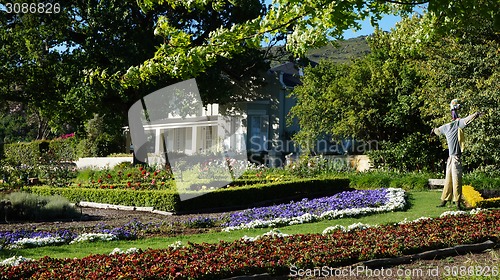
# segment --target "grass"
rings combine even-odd
[[[125,250],[130,248],[153,249],[165,248],[176,241],[181,241],[185,246],[188,242],[197,243],[215,243],[222,240],[226,241],[230,241],[238,239],[244,236],[256,236],[268,232],[269,228],[263,229],[252,229],[227,232],[213,231],[208,233],[173,237],[158,237],[134,240],[132,241],[120,241],[85,243],[57,246],[42,247],[17,250],[0,250],[0,260],[14,256],[21,256],[36,259],[46,256],[57,258],[81,258],[93,254],[108,254],[115,248],[119,248]],[[377,214],[356,218],[347,218],[335,220],[327,220],[313,223],[289,226],[280,229],[283,233],[292,234],[320,233],[326,228],[337,224],[347,226],[359,222],[373,225],[380,224],[397,223],[405,219],[413,220],[423,216],[430,217],[437,217],[445,211],[456,209],[452,208],[438,208],[434,207],[440,202],[440,192],[436,191],[414,191],[408,193],[408,198],[409,206],[407,210],[402,211]]]

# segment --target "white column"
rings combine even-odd
[[[192,145],[191,149],[193,154],[196,154],[197,152],[197,134],[197,126],[193,126],[192,129]]]
[[[160,155],[161,153],[162,141],[161,132],[161,128],[160,130],[159,128],[155,130],[155,150],[154,150],[156,155]]]

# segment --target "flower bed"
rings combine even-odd
[[[189,244],[185,247],[174,246],[159,250],[148,250],[127,254],[93,255],[80,259],[57,259],[46,257],[36,261],[27,261],[14,266],[5,266],[0,268],[0,279],[20,279],[24,278],[45,279],[58,279],[62,278],[81,279],[126,278],[177,279],[219,279],[227,277],[260,273],[268,273],[276,275],[284,275],[290,273],[290,267],[303,268],[311,268],[324,266],[337,267],[375,258],[398,256],[464,244],[478,243],[488,240],[498,242],[500,236],[499,209],[486,212],[480,212],[470,215],[449,215],[434,219],[420,219],[416,221],[375,227],[367,229],[355,228],[349,231],[335,230],[327,234],[302,234],[286,236],[264,236],[252,241],[242,239],[231,242],[222,242],[215,244]]]
[[[405,203],[405,192],[401,189],[387,188],[372,190],[364,190],[346,191],[332,196],[309,200],[309,199],[266,207],[253,208],[233,213],[229,217],[229,222],[226,222],[224,230],[228,231],[247,228],[256,228],[281,226],[311,222],[324,219],[331,219],[340,218],[346,216],[352,216],[365,215],[371,213],[392,211],[404,209]]]
[[[79,242],[84,242],[118,240],[131,240],[136,238],[141,229],[147,229],[148,225],[142,225],[136,221],[132,221],[122,227],[110,228],[103,224],[98,224],[93,228],[91,233],[79,233],[68,230],[57,230],[53,232],[47,231],[39,231],[35,229],[29,230],[5,231],[0,232],[0,241],[1,245],[0,249],[14,249],[38,247],[55,245],[68,244]]]
[[[486,199],[482,197],[481,193],[475,190],[472,186],[468,185],[464,185],[463,188],[463,196],[466,201],[473,207],[488,208],[500,207],[500,197]]]
[[[141,166],[137,167],[120,168],[118,167],[112,170],[100,170],[96,171],[92,170],[87,170],[81,171],[81,176],[89,177],[85,180],[80,179],[74,180],[77,182],[72,186],[76,187],[110,189],[152,190],[161,189],[159,190],[172,189],[173,186],[172,175],[169,171],[155,169],[151,167],[146,167]]]

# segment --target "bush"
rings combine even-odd
[[[172,175],[171,171],[161,170],[148,166],[131,166],[130,163],[122,163],[110,169],[95,170],[88,168],[79,171],[74,182],[80,186],[94,188],[103,187],[118,186],[123,188],[138,189],[171,189],[173,185]]]
[[[32,194],[25,192],[12,192],[14,193],[7,194],[2,202],[0,211],[5,218],[6,221],[49,221],[59,219],[75,218],[80,216],[79,212],[66,198],[59,196],[43,196]]]
[[[463,188],[463,196],[466,201],[473,207],[484,208],[496,208],[500,207],[500,197],[496,197],[487,199],[483,198],[483,197],[480,192],[479,192],[473,187],[469,185],[464,185]]]
[[[416,172],[404,173],[385,171],[376,170],[372,171],[359,173],[348,173],[348,177],[350,181],[350,187],[358,189],[371,189],[392,187],[395,188],[401,188],[405,190],[426,190],[428,187],[428,179],[436,177],[436,175],[431,173],[418,173]]]
[[[417,132],[406,137],[396,143],[385,141],[381,143],[381,149],[369,151],[368,155],[374,167],[378,169],[393,170],[401,172],[416,171],[427,171],[434,172],[442,170],[442,162],[446,157],[446,153],[443,149],[437,137],[434,137],[430,142],[428,136]]]
[[[464,175],[464,184],[468,184],[474,186],[475,189],[480,190],[496,190],[500,189],[500,171],[497,167],[491,166],[487,166],[473,171]]]
[[[15,186],[21,186],[27,184],[27,178],[32,177],[37,177],[47,179],[50,184],[59,185],[64,185],[69,183],[75,177],[74,167],[69,163],[75,159],[75,154],[76,140],[72,136],[71,138],[28,142],[28,143],[5,144],[5,156],[2,168],[2,173],[11,184]]]
[[[34,194],[43,195],[59,195],[64,197],[74,203],[78,203],[84,201],[120,205],[142,207],[153,207],[157,210],[168,211],[176,211],[180,200],[178,194],[171,190],[142,190],[120,189],[99,189],[72,187],[55,188],[47,186],[33,186],[24,189]]]
[[[77,157],[100,157],[110,155],[108,154],[116,153],[123,150],[123,140],[121,135],[116,133],[116,131],[120,131],[117,121],[113,119],[113,115],[104,115],[94,114],[92,119],[89,119],[85,124],[85,138],[78,143],[77,149]]]

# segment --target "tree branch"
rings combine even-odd
[[[430,0],[418,2],[408,2],[393,0],[383,0],[386,2],[395,4],[404,5],[418,5],[425,4],[430,2]]]

